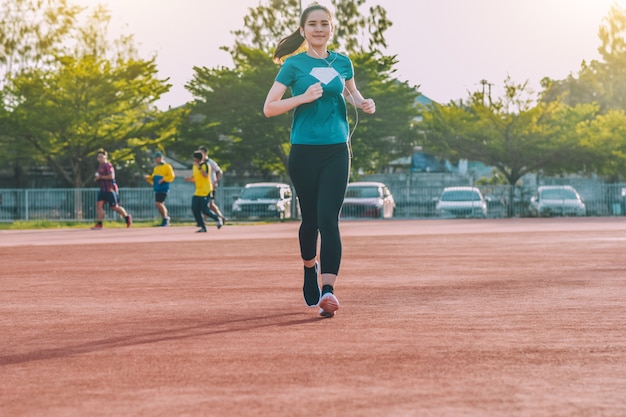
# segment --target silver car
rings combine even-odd
[[[435,209],[437,217],[448,218],[487,218],[487,203],[479,189],[477,187],[465,186],[456,186],[454,187],[445,187],[436,203]]]
[[[576,190],[571,186],[540,186],[531,198],[529,208],[531,215],[538,216],[586,216],[586,206],[582,198]]]
[[[353,182],[348,184],[345,198],[341,213],[341,217],[378,218],[388,219],[393,217],[396,205],[392,194],[388,188],[384,183],[376,182]]]
[[[290,185],[285,183],[267,182],[247,184],[232,205],[232,216],[237,219],[259,219],[263,218],[268,219],[274,218],[283,220],[291,218],[292,196],[292,191]]]

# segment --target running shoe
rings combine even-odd
[[[126,221],[126,227],[129,228],[131,227],[132,223],[132,217],[129,213],[125,219]]]
[[[167,218],[163,218],[162,223],[161,222],[160,227],[165,227],[170,226],[170,219],[169,217]]]
[[[338,300],[335,295],[329,292],[323,295],[320,300],[319,304],[320,310],[320,316],[328,318],[333,318],[336,312],[339,308],[339,304]]]
[[[220,219],[218,219],[216,225],[216,226],[218,230],[222,228],[223,224],[223,221]]]
[[[318,283],[319,263],[316,261],[313,268],[308,268],[304,267],[304,274],[303,295],[305,302],[307,306],[312,307],[316,306],[319,302],[320,298],[320,289]]]
[[[195,232],[197,233],[206,233],[207,231],[206,227],[201,227],[200,229]]]
[[[103,228],[102,224],[98,224],[94,225],[91,229],[92,230],[102,230]]]

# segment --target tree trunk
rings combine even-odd
[[[14,179],[14,183],[16,188],[28,188],[28,176],[26,172],[21,164],[18,163],[13,165]]]

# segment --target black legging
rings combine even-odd
[[[350,162],[347,144],[337,144],[333,145],[291,145],[288,170],[298,196],[302,219],[299,231],[299,238],[301,255],[304,260],[310,260],[316,257],[318,231],[321,239],[320,254],[321,273],[338,274],[342,255],[342,246],[338,224],[339,216],[345,195],[350,169]]]
[[[192,201],[191,208],[198,227],[205,227],[205,223],[202,214],[204,214],[216,221],[220,218],[212,211],[208,207],[209,200],[209,196],[204,197],[192,195]]]

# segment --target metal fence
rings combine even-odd
[[[65,189],[0,189],[0,222],[47,220],[93,222],[96,218],[96,208],[97,188]],[[159,215],[154,204],[154,193],[152,188],[120,188],[120,204],[132,215],[134,220],[155,220],[160,219]],[[191,210],[191,198],[193,194],[193,185],[188,186],[180,185],[171,189],[167,199],[166,204],[171,218],[177,221],[193,221],[193,216]],[[218,188],[216,195],[216,203],[222,210],[225,216],[229,216],[234,198],[241,190],[237,187]],[[118,216],[106,207],[107,219],[112,219]]]
[[[96,218],[96,204],[97,188],[87,189],[0,189],[0,222],[43,220],[76,221],[93,222]],[[518,217],[526,217],[530,215],[528,205],[536,187],[516,187],[501,185],[479,187],[488,200],[488,217],[493,218]],[[436,201],[442,190],[443,186],[428,186],[410,187],[395,185],[389,185],[396,202],[394,218],[430,218],[435,216],[435,207]],[[587,216],[619,216],[626,215],[626,184],[602,184],[596,183],[576,187],[585,201],[587,208]],[[157,220],[159,216],[154,204],[154,194],[152,188],[121,188],[120,193],[120,202],[135,219],[144,221]],[[178,184],[171,190],[166,202],[170,215],[174,221],[189,222],[194,221],[191,210],[192,184]],[[241,191],[241,187],[219,187],[216,193],[216,202],[226,217],[231,217],[233,201]],[[114,219],[114,213],[107,209],[107,218]]]

